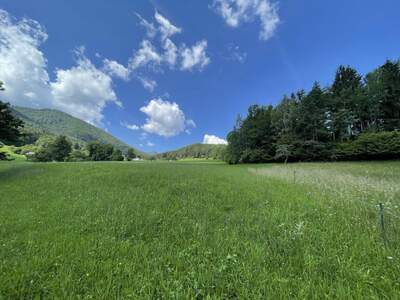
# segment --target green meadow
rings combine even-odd
[[[0,162],[0,299],[115,299],[319,299],[328,298],[351,299],[400,299],[400,162],[321,163],[252,165],[229,166],[224,163],[184,162],[90,163],[48,163]],[[381,225],[379,203],[383,203],[384,231]]]

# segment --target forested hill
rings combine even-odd
[[[179,149],[174,151],[166,152],[158,155],[157,158],[162,159],[172,160],[176,160],[190,158],[216,159],[223,159],[223,155],[225,148],[226,150],[226,145],[199,144],[194,144]]]
[[[74,142],[77,142],[84,145],[88,142],[94,140],[111,144],[116,148],[124,152],[131,147],[103,130],[87,123],[66,113],[57,110],[47,109],[36,109],[14,106],[12,108],[16,116],[24,122],[24,131],[36,135],[48,134],[53,135],[65,135]]]

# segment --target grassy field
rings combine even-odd
[[[207,299],[314,299],[329,298],[352,299],[400,299],[400,162],[267,165],[230,166],[217,163],[142,162],[136,163],[52,163],[2,162],[0,166],[0,299],[66,298],[83,299],[184,299],[188,298]],[[386,246],[379,222],[378,202],[384,203]]]

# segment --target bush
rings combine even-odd
[[[117,149],[116,148],[113,152],[112,157],[111,155],[111,160],[114,161],[123,161],[124,159],[123,155],[122,154],[121,150]]]
[[[324,161],[331,160],[334,156],[334,149],[333,144],[329,143],[320,142],[311,140],[305,141],[298,141],[293,144],[293,148],[294,150],[293,154],[294,160],[299,161]]]
[[[53,160],[53,156],[49,148],[41,148],[33,155],[32,160],[38,162],[49,162]]]
[[[98,142],[91,142],[87,145],[87,149],[89,153],[89,156],[90,160],[95,161],[110,161],[114,152],[114,147],[110,144],[105,144]]]
[[[89,159],[88,155],[85,151],[79,150],[75,150],[71,152],[71,153],[67,159],[67,161],[72,162],[76,162],[87,161]]]
[[[357,140],[338,144],[336,148],[336,155],[338,159],[345,160],[373,160],[396,159],[400,159],[400,132],[396,131],[394,132],[366,133],[359,136]]]
[[[52,155],[52,159],[56,161],[65,161],[71,152],[72,148],[72,145],[70,141],[64,136],[58,136],[55,140],[54,142],[49,145],[49,151],[50,151]]]
[[[271,157],[264,151],[261,149],[245,149],[242,154],[240,158],[240,162],[243,163],[256,163],[267,162],[271,161]]]
[[[127,160],[130,161],[133,159],[135,159],[137,157],[135,152],[134,149],[130,148],[129,148],[126,155]]]

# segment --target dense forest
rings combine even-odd
[[[354,69],[348,66],[340,66],[337,71],[332,85],[324,88],[316,81],[308,93],[302,90],[283,97],[276,107],[254,105],[249,108],[247,116],[243,118],[239,117],[233,129],[228,135],[228,145],[225,156],[226,161],[230,163],[251,163],[277,161],[351,160],[366,159],[387,159],[400,158],[400,62],[388,60],[385,64],[363,77]]]
[[[190,158],[195,159],[209,159],[222,160],[226,149],[226,145],[202,144],[194,144],[179,149],[174,151],[167,152],[157,155],[157,159],[173,160],[188,159]]]

